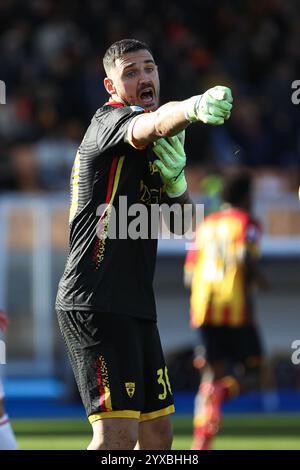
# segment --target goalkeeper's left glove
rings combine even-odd
[[[233,101],[231,91],[228,87],[220,86],[216,86],[211,88],[201,95],[194,96],[186,100],[185,101],[185,115],[188,121],[192,122],[195,121],[201,121],[208,124],[217,125],[224,124],[224,120],[229,119]]]
[[[186,164],[186,157],[183,145],[184,139],[184,130],[183,132],[174,137],[162,138],[158,140],[154,144],[153,150],[160,160],[154,160],[154,165],[158,168],[163,182],[165,185],[166,191],[169,197],[177,197],[183,194],[187,190],[187,185],[184,172],[184,168]]]

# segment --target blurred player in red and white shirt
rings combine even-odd
[[[4,391],[2,381],[0,376],[0,450],[17,450],[17,445],[15,436],[12,429],[8,415],[5,413],[4,404]],[[5,332],[8,326],[8,319],[5,313],[0,309],[0,330]],[[1,365],[0,367],[0,372],[1,374]]]

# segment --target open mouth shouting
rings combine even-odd
[[[154,91],[152,87],[147,87],[140,91],[139,95],[139,99],[145,108],[146,107],[152,106],[155,102],[154,97]]]

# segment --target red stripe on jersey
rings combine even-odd
[[[114,101],[108,101],[110,102],[106,102],[105,105],[106,106],[120,107],[124,107],[125,105],[123,103]]]
[[[223,310],[223,323],[221,324],[225,325],[228,325],[230,322],[230,310],[229,306],[225,306]]]
[[[118,157],[114,157],[110,170],[109,175],[108,182],[108,186],[105,203],[108,204],[110,201],[111,196],[113,187],[114,179],[118,161]]]
[[[193,245],[192,249],[189,250],[186,256],[185,262],[185,266],[187,266],[189,265],[193,267],[195,266],[198,259],[200,250],[196,249],[195,245]]]
[[[110,202],[110,201],[112,194],[115,176],[118,162],[119,158],[118,157],[114,157],[110,168],[107,187],[107,191],[106,196],[105,203],[107,206]],[[99,248],[102,241],[100,236],[96,240],[96,241],[93,254],[93,259],[97,266],[98,262]],[[106,208],[102,214],[101,214],[99,222],[97,225],[97,234],[101,232],[101,227],[100,225],[102,220],[106,213]]]
[[[101,412],[104,411],[108,411],[106,410],[105,399],[105,391],[102,376],[102,362],[100,358],[99,358],[97,362],[96,368],[97,376],[97,381],[99,389],[100,402],[99,403]]]

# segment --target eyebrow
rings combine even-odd
[[[136,65],[136,63],[132,63],[128,64],[127,66],[125,66],[123,70],[125,71],[127,69],[132,67]],[[155,62],[153,60],[149,59],[147,60],[146,60],[142,63],[146,64],[150,63],[154,65],[155,65]]]

